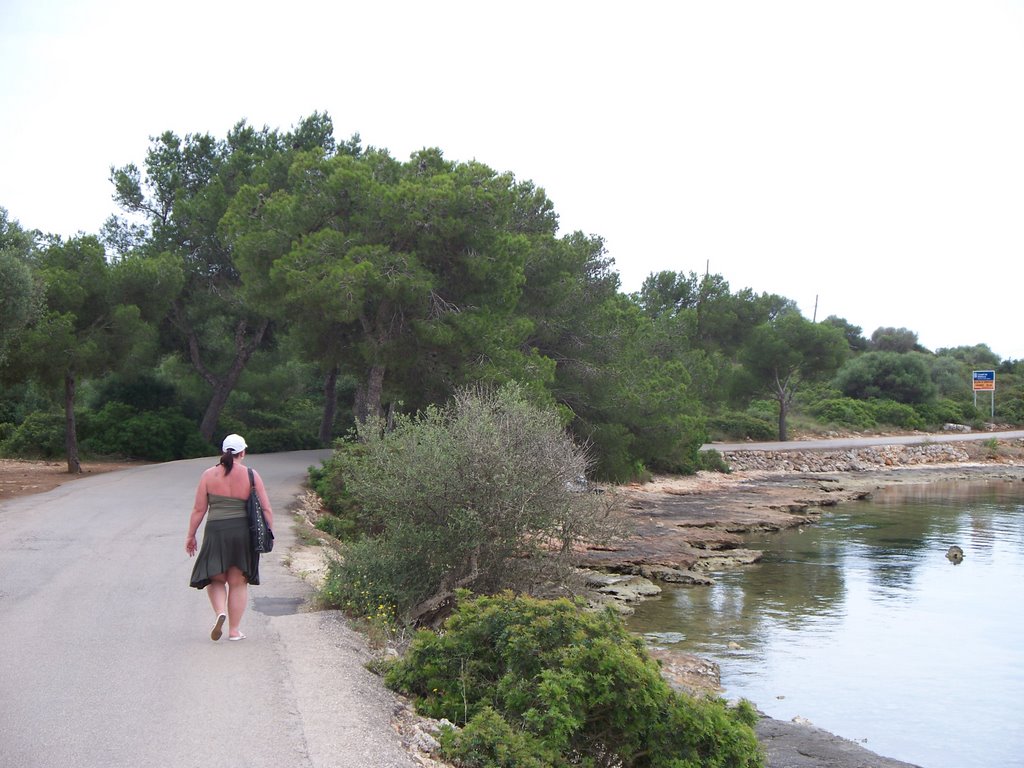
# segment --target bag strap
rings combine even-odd
[[[254,473],[252,468],[247,468],[250,482],[250,490],[252,491],[254,488]]]

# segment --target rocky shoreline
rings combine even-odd
[[[755,563],[759,553],[742,548],[744,534],[814,524],[834,504],[866,498],[882,487],[952,481],[1008,479],[1024,482],[1024,439],[1009,442],[933,443],[912,446],[886,445],[848,450],[742,451],[721,454],[732,470],[729,474],[702,472],[690,477],[656,477],[649,482],[607,490],[623,494],[627,536],[612,546],[589,549],[581,554],[579,563],[595,603],[611,604],[626,613],[634,603],[660,592],[662,582],[706,584],[712,580],[708,572]],[[756,729],[770,768],[919,768],[910,764],[874,754],[862,746],[818,728],[807,721],[787,722],[764,717]],[[679,689],[699,695],[720,693],[717,665],[701,657],[654,649],[667,680]],[[406,723],[398,729],[407,735],[410,749],[422,765],[444,766],[429,756],[429,723],[406,710]],[[325,569],[324,546],[307,546],[294,549],[288,555],[291,569],[316,585]],[[315,501],[300,504],[299,514],[311,524],[316,517]]]
[[[589,576],[596,602],[609,603],[628,613],[631,605],[661,590],[657,582],[711,584],[708,572],[754,563],[760,554],[742,548],[743,534],[815,524],[830,507],[842,502],[868,498],[874,491],[888,486],[976,480],[1024,480],[1024,440],[1003,443],[933,443],[912,446],[888,445],[839,451],[741,451],[722,455],[734,472],[724,475],[704,472],[689,478],[656,478],[648,483],[623,487],[631,535],[614,546],[586,551],[580,563],[598,575]],[[787,722],[764,717],[756,729],[770,768],[916,768],[904,762],[876,755],[858,744],[813,726],[809,721]],[[678,689],[697,695],[721,693],[718,667],[711,661],[689,654],[652,648],[667,680]]]
[[[646,483],[622,486],[625,536],[611,545],[590,548],[580,554],[578,564],[589,572],[590,587],[599,595],[606,595],[628,613],[628,604],[657,593],[656,583],[711,584],[708,572],[751,564],[760,557],[760,553],[742,548],[745,533],[775,531],[815,524],[828,509],[842,502],[863,499],[882,487],[965,480],[1024,479],[1024,439],[995,447],[977,444],[884,445],[840,451],[758,451],[723,453],[723,458],[733,471],[727,474],[703,472],[687,477],[657,477]]]

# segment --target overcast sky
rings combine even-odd
[[[339,140],[359,132],[364,144],[385,148],[400,159],[425,146],[438,146],[451,161],[477,160],[545,188],[559,214],[562,234],[578,230],[603,236],[627,292],[637,291],[648,273],[665,270],[721,273],[734,291],[746,288],[793,298],[807,318],[839,315],[869,334],[879,326],[908,327],[928,349],[986,343],[1002,358],[1024,359],[1020,318],[1024,307],[1024,0],[773,0],[678,2],[421,2],[348,2],[0,0],[0,205],[25,227],[63,235],[96,233],[113,208],[108,168],[142,160],[151,136],[166,131],[223,135],[239,120],[286,130],[315,110],[331,114]]]

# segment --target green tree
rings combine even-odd
[[[868,352],[847,362],[836,374],[834,384],[845,396],[857,399],[886,399],[908,404],[926,403],[936,395],[936,387],[931,378],[929,364],[931,356],[920,353]]]
[[[209,388],[210,395],[199,429],[205,440],[212,440],[221,413],[253,354],[271,341],[269,314],[242,281],[234,261],[233,244],[221,234],[220,222],[232,199],[245,184],[261,184],[272,190],[284,186],[293,157],[308,152],[330,155],[336,148],[330,117],[316,113],[285,134],[265,127],[260,131],[240,121],[222,141],[205,133],[180,137],[168,131],[153,139],[144,163],[144,174],[134,163],[110,170],[116,201],[131,218],[111,219],[105,228],[106,241],[114,247],[153,257],[166,254],[178,261],[185,279],[170,303],[169,328],[175,346]]]
[[[913,351],[926,351],[919,346],[917,334],[905,328],[880,327],[872,333],[869,347],[873,351],[882,351],[900,353],[907,353]]]
[[[843,318],[833,315],[826,318],[822,321],[824,325],[828,325],[839,329],[845,336],[851,352],[855,353],[859,353],[867,350],[869,346],[869,341],[863,337],[861,327],[853,325]]]
[[[796,309],[793,302],[780,296],[768,294],[755,294],[749,287],[732,294],[728,282],[720,275],[708,273],[701,277],[691,271],[688,276],[673,272],[662,272],[648,276],[638,294],[633,297],[648,316],[655,318],[671,317],[683,326],[685,334],[692,346],[707,351],[732,355],[742,346],[750,332],[758,325],[771,320],[783,312]]]
[[[963,400],[968,397],[972,391],[971,366],[956,357],[950,356],[944,350],[928,360],[929,377],[935,385],[937,396]]]
[[[81,376],[97,376],[112,370],[149,361],[155,348],[155,332],[145,315],[158,316],[165,305],[167,292],[176,289],[174,272],[160,272],[158,262],[146,263],[131,259],[113,264],[107,261],[103,247],[94,236],[80,236],[64,241],[54,238],[33,258],[45,292],[44,309],[21,336],[12,356],[21,370],[39,379],[44,385],[63,390],[66,459],[69,473],[80,473],[75,407],[77,384]],[[126,303],[123,298],[134,290],[142,305]]]
[[[840,366],[848,353],[848,343],[842,331],[830,325],[816,324],[804,319],[799,313],[790,311],[784,313],[772,321],[755,328],[741,354],[741,360],[758,388],[771,394],[778,405],[778,440],[787,441],[787,418],[794,396],[804,382],[819,380],[832,375]]]
[[[289,185],[275,193],[265,186],[251,185],[236,199],[225,227],[235,242],[244,279],[255,286],[265,274],[264,284],[282,286],[276,297],[277,309],[306,327],[305,337],[331,340],[312,345],[330,371],[344,366],[359,377],[353,412],[359,424],[374,420],[400,404],[413,409],[444,400],[457,385],[530,377],[521,344],[530,325],[514,318],[530,243],[530,218],[542,204],[535,189],[477,163],[457,164],[446,161],[438,150],[423,150],[401,164],[384,153],[342,154],[326,159],[303,157],[291,168]]]
[[[31,320],[36,306],[36,291],[29,262],[36,245],[36,233],[24,231],[17,221],[10,220],[6,209],[0,207],[0,366],[4,364],[7,348]]]
[[[961,346],[953,348],[943,348],[936,351],[937,356],[952,358],[961,362],[973,370],[995,370],[1000,364],[1000,357],[985,344],[978,344],[971,346]]]
[[[604,479],[624,480],[642,475],[646,469],[693,472],[698,460],[698,447],[707,439],[693,371],[704,375],[703,384],[709,371],[706,354],[691,347],[688,336],[673,333],[681,329],[669,310],[647,314],[635,300],[620,294],[618,277],[600,239],[576,233],[531,251],[520,310],[533,326],[527,342],[531,348],[556,365],[551,392],[557,403],[573,415],[569,427],[578,440],[592,446],[596,474]]]

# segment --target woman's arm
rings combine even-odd
[[[195,555],[197,549],[196,534],[199,526],[208,509],[208,500],[206,472],[204,472],[197,488],[193,509],[189,519],[189,526],[185,544],[186,550],[189,556]]]

